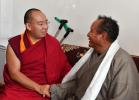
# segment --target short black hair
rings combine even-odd
[[[100,31],[104,31],[108,33],[109,38],[110,42],[112,42],[116,40],[119,34],[119,25],[118,25],[116,20],[115,20],[110,17],[104,16],[100,16],[99,14],[98,19],[98,20],[102,20],[102,21],[98,27],[99,32]]]
[[[28,23],[31,19],[31,16],[33,12],[39,11],[41,10],[34,8],[30,8],[32,9],[27,10],[24,16],[24,24]]]

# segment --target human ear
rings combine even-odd
[[[26,23],[26,26],[27,30],[31,31],[31,27],[30,23]]]

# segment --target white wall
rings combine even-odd
[[[11,36],[13,31],[13,27],[14,29],[13,24],[13,13],[14,15],[13,10],[13,0],[0,0],[0,41],[2,39],[6,39],[6,38]]]
[[[13,18],[12,22],[9,23],[10,24],[12,23],[12,34],[10,35],[16,35],[24,31],[24,27],[23,20],[24,14],[27,9],[34,7],[41,9],[44,12],[51,22],[49,28],[49,32],[53,35],[56,31],[59,25],[54,19],[55,15],[61,18],[64,18],[69,20],[69,26],[70,26],[74,29],[74,33],[70,34],[70,36],[63,42],[65,43],[74,44],[83,46],[87,46],[88,44],[87,38],[86,35],[89,30],[91,23],[96,19],[99,14],[103,15],[107,15],[117,20],[120,26],[120,31],[119,40],[122,47],[127,50],[130,54],[139,55],[139,48],[138,44],[139,40],[139,33],[138,35],[139,30],[138,25],[139,27],[139,0],[13,0]],[[3,37],[3,35],[10,36],[5,34],[0,34],[0,37]],[[65,32],[66,31],[62,30],[61,34],[64,34]],[[6,33],[9,34],[9,32]]]

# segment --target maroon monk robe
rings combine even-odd
[[[32,80],[40,84],[53,84],[60,83],[65,75],[70,69],[71,68],[63,52],[59,43],[56,39],[51,36],[47,34],[45,38],[43,38],[35,44],[33,45],[30,44],[28,39],[27,34],[24,34],[24,42],[27,49],[24,52],[20,53],[20,47],[19,45],[21,37],[20,35],[13,38],[9,40],[9,43],[13,49],[15,53],[20,60],[21,64],[21,72],[23,73]],[[45,98],[41,97],[43,96],[34,91],[26,88],[14,81],[10,79],[9,74],[7,68],[9,66],[5,65],[4,73],[5,87],[2,94],[0,94],[0,100],[47,100],[51,99],[46,97]]]

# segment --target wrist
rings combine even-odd
[[[34,88],[35,91],[39,93],[40,93],[41,87],[42,86],[37,84]]]

